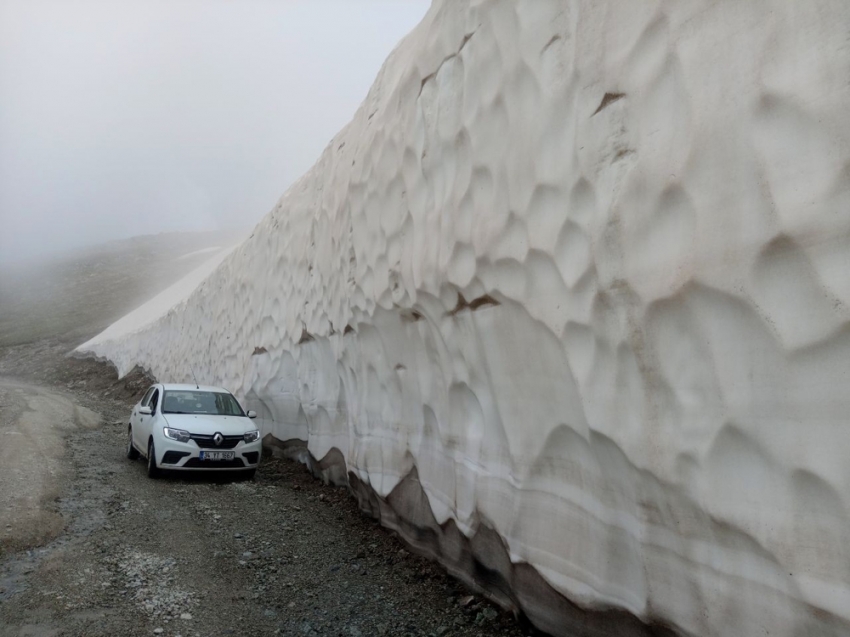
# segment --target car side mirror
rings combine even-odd
[[[253,419],[257,417],[257,413],[254,411],[253,410],[249,410],[247,413],[247,417]]]
[[[139,414],[144,415],[151,415],[152,413],[152,409],[148,406],[141,406],[139,409]]]

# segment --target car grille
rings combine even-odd
[[[234,460],[226,461],[203,461],[198,458],[190,458],[181,468],[190,468],[219,469],[244,468],[245,464],[241,458],[235,458]]]
[[[195,441],[200,448],[207,449],[232,449],[237,446],[240,441],[243,441],[244,436],[240,435],[235,435],[223,436],[224,439],[220,445],[216,445],[213,439],[213,435],[190,434],[190,438]]]

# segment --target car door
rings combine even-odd
[[[145,445],[147,445],[147,439],[152,433],[159,416],[160,408],[160,404],[163,394],[163,390],[156,388],[153,393],[150,400],[149,405],[151,409],[151,416],[146,417],[147,423],[145,441]]]
[[[139,413],[139,435],[136,439],[136,443],[143,453],[148,453],[148,440],[153,430],[153,421],[156,416],[156,410],[159,399],[160,391],[159,387],[154,387],[146,406],[151,408],[150,415]]]
[[[140,401],[134,406],[130,420],[133,436],[133,441],[137,448],[146,449],[146,443],[142,444],[142,441],[146,439],[141,431],[142,425],[140,418],[139,409],[142,406],[147,406],[153,393],[156,388],[155,386],[151,386]]]

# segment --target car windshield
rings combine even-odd
[[[162,405],[162,414],[193,414],[239,416],[245,416],[241,407],[234,397],[228,393],[194,390],[165,390]]]

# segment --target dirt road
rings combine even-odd
[[[130,462],[123,455],[128,400],[114,400],[98,391],[63,392],[7,379],[0,383],[0,463],[0,512],[6,552],[0,560],[0,637],[70,635],[170,635],[193,636],[224,635],[524,635],[514,619],[470,594],[435,565],[408,553],[396,538],[360,514],[349,492],[317,483],[302,466],[287,460],[267,459],[254,482],[209,478],[148,480],[142,461]],[[54,536],[44,547],[17,551],[14,547],[43,542]]]
[[[0,548],[19,549],[44,543],[54,537],[62,530],[63,522],[53,500],[60,494],[62,482],[68,479],[70,474],[65,451],[64,435],[77,428],[89,429],[99,426],[100,418],[96,413],[77,405],[65,396],[36,385],[0,378]]]

